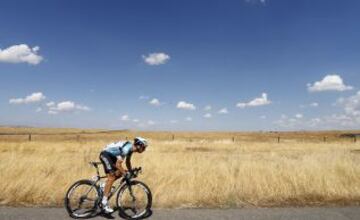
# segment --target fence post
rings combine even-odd
[[[354,143],[358,142],[357,141],[357,137],[355,135],[354,137]]]
[[[279,144],[280,142],[280,136],[278,136],[277,141]]]
[[[126,135],[126,140],[127,142],[128,138]]]
[[[176,140],[175,139],[175,135],[173,133],[172,135],[172,141]]]
[[[32,139],[31,134],[29,134],[28,139],[28,140],[30,143]]]
[[[323,142],[326,142],[327,137],[325,135],[323,138]]]
[[[80,135],[77,135],[77,140],[79,143],[80,139]]]
[[[232,142],[235,142],[235,137],[232,137]]]

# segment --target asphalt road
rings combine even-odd
[[[331,207],[309,208],[256,208],[234,209],[157,209],[153,210],[153,214],[147,219],[164,220],[198,220],[202,219],[211,220],[217,220],[221,219],[228,220],[232,219],[237,220],[360,220],[360,207],[353,206],[351,207]],[[65,210],[61,208],[22,208],[0,207],[0,220],[38,220],[42,219],[49,220],[66,220],[71,219],[67,214]],[[99,216],[91,219],[107,219],[110,217]],[[114,219],[121,219],[115,212],[112,215]]]

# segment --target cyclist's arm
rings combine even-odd
[[[123,159],[119,159],[118,157],[118,160],[116,162],[116,167],[118,170],[117,175],[119,176],[125,174],[127,171],[123,168],[122,163],[123,163]]]
[[[132,153],[130,153],[126,158],[126,166],[128,171],[131,171],[132,170],[131,159]]]

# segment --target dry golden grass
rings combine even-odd
[[[248,134],[248,139],[231,141],[232,133],[221,136],[222,133],[182,133],[183,139],[173,141],[164,139],[171,133],[160,133],[158,140],[155,133],[147,133],[150,138],[151,147],[142,155],[134,155],[133,162],[134,166],[142,166],[145,172],[138,178],[150,186],[153,193],[155,207],[226,207],[304,205],[347,204],[358,204],[360,200],[360,153],[356,150],[360,149],[360,144],[348,142],[332,142],[328,143],[316,142],[287,141],[279,144],[274,141],[247,141],[257,139],[250,135],[260,135],[252,133]],[[94,137],[77,141],[70,139],[66,141],[49,140],[45,141],[36,140],[31,142],[23,141],[0,141],[0,187],[2,191],[0,195],[0,204],[9,205],[61,206],[67,189],[75,180],[92,177],[94,170],[86,162],[97,159],[100,151],[107,142],[116,136],[106,137],[102,134],[97,136],[98,140]],[[208,137],[212,134],[217,138],[200,139],[201,136]],[[129,137],[135,134],[128,133]]]

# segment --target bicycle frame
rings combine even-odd
[[[127,179],[123,177],[124,178],[119,178],[120,180],[120,185],[119,183],[116,187],[115,185],[115,190],[111,190],[109,196],[108,195],[108,200],[110,200],[115,193],[125,184],[128,184],[129,186],[130,195],[134,198],[134,196],[131,188],[130,179]],[[96,170],[96,176],[93,176],[94,184],[93,186],[98,184],[101,179],[107,178],[107,176],[100,176],[99,167],[97,166],[101,164],[101,162],[90,162],[89,164],[93,166]],[[90,192],[93,187],[91,187],[89,191],[85,194],[87,195]],[[101,191],[101,199],[103,196],[103,191]],[[117,183],[117,180],[116,181]]]

